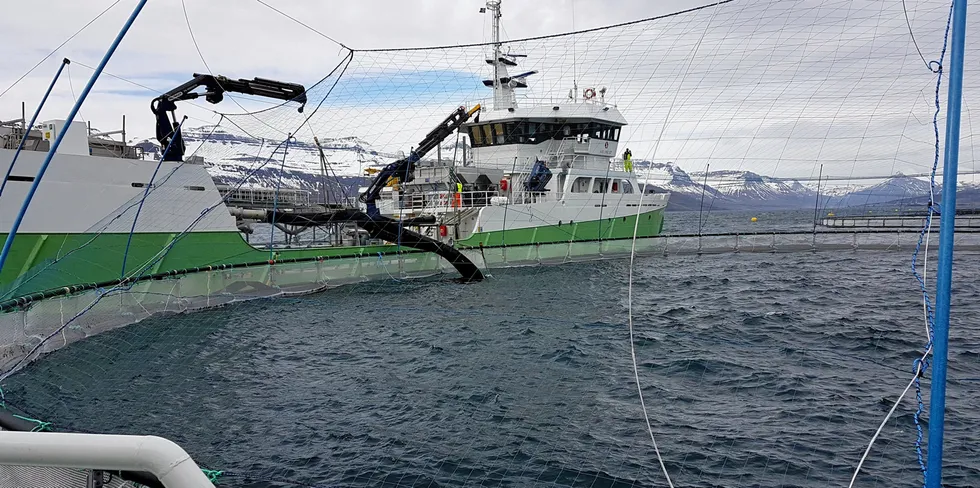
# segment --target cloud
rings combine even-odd
[[[616,104],[630,122],[622,136],[637,157],[678,161],[688,171],[727,167],[778,176],[810,175],[821,163],[832,166],[824,172],[878,174],[889,171],[920,172],[932,164],[934,75],[925,68],[915,44],[928,61],[939,57],[949,4],[946,0],[906,0],[914,44],[900,2],[805,0],[790,2],[745,0],[666,19],[599,32],[508,44],[508,50],[529,55],[520,68],[538,70],[521,104],[562,101],[571,87],[608,86],[608,101]],[[342,61],[347,51],[257,2],[242,0],[184,0],[197,47],[191,38],[180,0],[150,1],[106,70],[133,83],[103,75],[81,114],[108,131],[126,114],[129,133],[150,136],[154,131],[149,99],[207,70],[234,78],[260,77],[302,83],[321,101],[336,78],[315,84]],[[456,106],[488,101],[490,93],[479,81],[488,76],[485,46],[427,51],[358,52],[319,112],[298,114],[293,106],[274,108],[277,103],[235,96],[216,106],[199,101],[181,103],[179,112],[190,116],[192,125],[217,122],[216,111],[229,113],[265,109],[260,115],[229,117],[246,130],[272,138],[299,129],[324,136],[360,136],[387,149],[406,149]],[[465,44],[489,40],[489,17],[478,13],[482,0],[317,2],[294,0],[264,1],[355,49]],[[41,118],[64,117],[73,101],[68,79],[77,95],[95,65],[136,1],[124,0],[0,99],[0,119],[19,117],[21,100],[32,111],[63,56],[76,61],[57,87]],[[35,11],[28,3],[6,5],[0,31],[19,41],[0,44],[0,91],[110,3],[51,0],[45,22],[22,22]],[[573,2],[513,2],[503,4],[505,40],[562,32],[572,29]],[[704,2],[575,0],[575,27],[581,29],[628,21],[692,7]],[[971,97],[979,91],[977,41],[968,36],[964,132],[972,135]],[[972,136],[963,142],[964,166],[972,168]],[[977,27],[980,12],[971,11],[970,28]]]

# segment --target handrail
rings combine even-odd
[[[213,484],[194,461],[180,446],[169,440],[154,436],[109,435],[97,434],[21,432],[5,431],[0,436],[0,464],[6,465],[142,472],[150,473],[166,488],[214,488]]]
[[[406,196],[398,210],[426,210],[435,211],[451,209],[458,209],[489,206],[491,197],[501,196],[498,191],[493,190],[485,191],[465,191],[461,193],[453,191],[442,190],[438,191],[417,192]],[[458,202],[455,195],[459,195]]]

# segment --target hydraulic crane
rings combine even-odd
[[[406,157],[389,164],[379,172],[366,191],[359,196],[359,200],[366,205],[368,215],[374,217],[381,216],[375,203],[382,190],[392,177],[397,177],[404,182],[408,182],[414,180],[414,168],[416,163],[430,151],[455,131],[482,107],[478,104],[468,111],[462,105],[425,136],[416,148]]]
[[[333,215],[333,219],[351,221],[367,231],[373,238],[380,238],[390,242],[397,242],[404,246],[436,253],[448,261],[460,272],[462,282],[483,281],[484,276],[481,270],[456,248],[405,228],[405,223],[381,215],[375,203],[382,190],[392,177],[397,177],[406,182],[413,180],[415,164],[427,153],[455,131],[481,108],[479,104],[468,111],[461,106],[425,136],[419,144],[408,156],[390,164],[380,171],[364,193],[359,196],[359,200],[367,205],[367,213],[353,209],[343,210]]]
[[[216,104],[222,102],[225,92],[239,93],[297,102],[301,104],[297,111],[302,112],[307,100],[306,91],[303,85],[283,82],[261,78],[232,80],[224,77],[194,73],[193,79],[152,100],[150,109],[156,117],[156,138],[164,148],[171,147],[164,156],[164,161],[182,161],[185,149],[179,130],[179,125],[175,113],[177,101],[191,100],[204,96],[209,103]],[[205,87],[204,93],[195,91],[198,87]]]
[[[308,216],[280,215],[281,211],[269,211],[268,222],[281,222],[288,219],[311,223],[352,222],[366,230],[372,237],[437,254],[448,260],[460,273],[462,281],[478,281],[485,278],[481,270],[458,250],[451,246],[409,230],[405,226],[412,222],[398,221],[380,215],[375,203],[380,193],[391,177],[398,176],[405,181],[412,181],[416,162],[456,130],[481,108],[477,105],[469,111],[461,106],[434,129],[430,131],[410,155],[386,166],[377,176],[364,194],[360,195],[360,201],[367,205],[368,213],[355,209],[346,209],[335,212]],[[151,111],[156,115],[156,136],[162,147],[171,147],[164,156],[164,161],[183,161],[184,147],[175,113],[177,101],[190,100],[204,96],[209,103],[216,104],[222,102],[225,91],[261,96],[300,103],[299,112],[303,111],[307,98],[305,88],[301,85],[259,78],[232,80],[219,76],[195,74],[192,80],[151,101]],[[203,93],[194,90],[202,86],[206,88]]]

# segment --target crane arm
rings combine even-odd
[[[359,200],[367,205],[367,214],[373,217],[379,215],[375,202],[385,186],[392,177],[399,177],[403,182],[411,181],[414,177],[414,167],[417,162],[463,124],[482,107],[478,104],[468,111],[461,106],[425,136],[416,148],[406,157],[389,164],[380,171],[364,193],[359,196]]]
[[[176,102],[195,99],[204,96],[209,103],[216,104],[222,102],[225,92],[240,93],[296,102],[300,103],[299,112],[302,112],[307,100],[306,90],[303,85],[260,78],[233,80],[225,77],[194,73],[193,79],[152,100],[151,109],[156,118],[156,139],[165,147],[170,145],[170,149],[165,156],[166,161],[182,161],[184,149],[174,113],[176,109]],[[205,87],[203,92],[195,91],[200,87]]]

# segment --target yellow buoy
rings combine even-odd
[[[834,213],[832,212],[828,212],[827,216],[829,217],[833,217],[834,215]]]
[[[749,220],[751,220],[751,222],[757,222],[757,217],[753,217]]]

